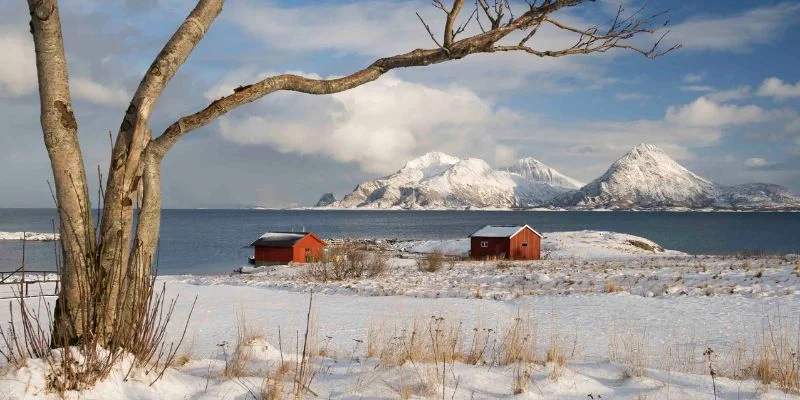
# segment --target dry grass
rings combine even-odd
[[[800,391],[800,342],[800,318],[796,324],[787,322],[779,318],[772,318],[764,322],[761,333],[756,337],[756,347],[754,353],[754,365],[752,370],[755,378],[766,384],[773,384],[787,391],[796,392]]]
[[[628,240],[627,242],[631,245],[640,249],[653,252],[663,252],[664,250],[661,246],[655,245],[655,246],[645,242],[637,240]]]
[[[422,271],[429,272],[436,272],[442,269],[444,265],[445,258],[441,252],[434,252],[425,254],[422,258],[417,258],[416,263],[418,269]]]
[[[236,321],[236,335],[234,344],[234,348],[228,360],[226,356],[226,365],[222,375],[226,378],[236,378],[246,376],[253,357],[253,345],[255,341],[264,339],[264,335],[256,331],[248,326],[244,314],[238,314]]]
[[[613,281],[606,281],[603,289],[604,293],[613,293],[620,292],[624,290],[621,285]]]
[[[305,279],[324,282],[376,277],[384,273],[388,267],[389,256],[385,252],[370,250],[360,243],[352,240],[346,240],[341,244],[330,248],[319,262],[309,264],[304,274]]]

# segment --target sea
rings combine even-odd
[[[665,247],[693,254],[775,254],[800,253],[800,213],[778,212],[608,212],[586,211],[393,211],[315,210],[187,209],[164,209],[162,213],[162,223],[157,264],[160,275],[183,274],[228,274],[235,268],[246,264],[252,252],[248,245],[266,231],[311,231],[324,238],[369,238],[413,240],[464,238],[485,224],[528,224],[546,236],[547,232],[583,230],[603,230],[627,233],[651,239]],[[0,232],[53,232],[53,226],[57,224],[57,214],[55,209],[16,209],[0,208]],[[57,247],[55,242],[26,242],[25,267],[29,269],[54,270]],[[10,271],[20,266],[23,254],[21,240],[0,240],[0,271]]]

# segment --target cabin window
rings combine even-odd
[[[521,246],[523,247],[527,247],[528,245],[528,243],[522,243]]]
[[[488,248],[488,241],[481,241],[480,246],[480,247],[484,248]]]

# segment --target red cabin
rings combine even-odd
[[[539,260],[541,256],[541,243],[542,235],[527,225],[487,225],[470,235],[471,243],[470,257],[476,259],[498,259],[521,260]]]
[[[256,265],[284,264],[293,263],[303,263],[316,261],[320,259],[324,251],[325,242],[314,234],[310,232],[268,232],[249,245],[255,249],[254,260]]]

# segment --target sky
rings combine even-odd
[[[430,151],[442,151],[462,158],[478,157],[499,168],[529,155],[585,183],[601,175],[609,165],[637,143],[654,143],[695,173],[724,185],[752,182],[776,182],[800,194],[800,54],[795,43],[800,34],[800,2],[760,0],[647,1],[645,14],[668,10],[669,32],[663,44],[682,43],[682,49],[654,61],[624,50],[562,58],[540,58],[527,54],[482,54],[429,67],[395,70],[360,88],[327,97],[279,92],[237,109],[213,123],[187,135],[168,153],[163,166],[163,205],[172,208],[313,205],[322,193],[333,192],[339,199],[361,182],[397,171],[406,161]],[[158,134],[180,117],[197,111],[234,88],[274,74],[290,72],[312,77],[339,77],[365,67],[377,58],[435,46],[416,15],[417,11],[437,33],[444,18],[428,1],[279,1],[227,0],[226,7],[156,104],[150,128]],[[107,171],[111,133],[115,135],[127,104],[148,65],[195,4],[188,0],[62,0],[60,6],[74,104],[87,171],[92,182]],[[53,207],[48,187],[51,171],[41,132],[33,44],[28,29],[29,15],[24,1],[2,1],[0,13],[0,207]],[[607,26],[621,4],[629,13],[646,2],[636,0],[601,0],[557,12],[552,18],[577,27]],[[529,42],[542,51],[571,45],[578,37],[546,26]],[[641,36],[632,43],[647,48],[658,36]],[[521,11],[525,4],[512,3],[512,8]],[[474,22],[466,33],[478,29]]]

